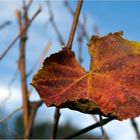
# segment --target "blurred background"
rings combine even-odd
[[[70,31],[74,12],[78,1],[53,0],[49,1],[41,0],[0,0],[0,138],[23,138],[24,133],[23,116],[23,112],[22,108],[23,104],[23,90],[25,87],[30,102],[38,101],[40,99],[34,88],[30,85],[33,76],[42,65],[43,60],[51,54],[59,51],[66,45]],[[140,10],[140,1],[104,1],[106,0],[100,1],[84,0],[79,22],[75,35],[72,49],[76,54],[76,58],[88,72],[90,60],[87,45],[89,40],[92,35],[96,35],[103,36],[111,32],[124,31],[124,38],[140,42],[140,20],[139,16]],[[96,122],[95,118],[90,115],[67,109],[60,109],[61,114],[59,122],[59,128],[57,134],[57,138],[62,138],[68,135]],[[48,108],[45,104],[41,104],[36,111],[35,118],[33,123],[32,136],[34,138],[50,138],[52,132],[54,115],[55,108],[53,107]],[[140,118],[138,117],[132,123],[132,120],[118,121],[112,121],[103,127],[107,137],[114,140],[121,139],[138,139],[138,135],[134,126],[140,129]],[[97,128],[76,138],[105,138],[102,134],[101,128]],[[22,64],[22,57],[21,48],[24,48],[24,61]],[[26,27],[26,33],[22,36],[17,37]],[[26,76],[25,84],[21,79]],[[21,68],[24,64],[24,72],[22,72]],[[8,47],[10,48],[4,53]],[[100,117],[96,116],[96,120]],[[15,40],[16,36],[17,40]]]

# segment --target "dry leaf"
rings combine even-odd
[[[92,89],[91,90],[91,97],[90,99],[96,103],[100,107],[101,111],[107,114],[110,112],[117,116],[120,120],[125,119],[132,117],[136,117],[136,116],[140,115],[140,80],[140,43],[129,41],[127,40],[122,38],[122,32],[117,32],[119,33],[110,34],[104,37],[100,38],[96,36],[93,36],[89,44],[89,52],[91,56],[91,62],[90,71],[92,79],[90,83]]]
[[[89,51],[91,58],[90,71],[87,73],[78,63],[75,58],[74,53],[66,49],[52,55],[44,61],[42,69],[34,76],[33,80],[33,84],[40,96],[49,107],[53,105],[61,107],[67,107],[81,111],[87,113],[102,113],[107,116],[115,116],[121,120],[133,117],[140,115],[140,52],[140,44],[136,42],[129,41],[122,38],[122,32],[118,32],[116,33],[107,35],[107,36],[99,38],[98,36],[93,36],[90,41],[89,46]]]

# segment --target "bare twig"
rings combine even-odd
[[[22,109],[22,107],[20,107],[18,108],[8,115],[2,119],[0,120],[0,124],[4,123],[5,122],[13,116],[14,114]]]
[[[82,56],[82,48],[83,36],[80,34],[79,33],[77,38],[78,44],[78,58],[80,65],[83,61]]]
[[[35,113],[37,111],[33,112],[34,114],[31,114],[31,116],[30,115],[30,104],[28,96],[27,82],[26,78],[27,80],[26,73],[26,64],[25,51],[27,36],[27,32],[29,27],[28,25],[28,29],[27,27],[25,31],[20,37],[20,54],[19,63],[19,67],[21,78],[22,93],[23,107],[23,112],[24,128],[24,136],[28,135],[29,136],[25,139],[28,139],[32,134],[32,127],[30,125],[29,121],[33,121],[31,122],[33,123],[34,118],[31,118],[33,120],[30,120],[30,118],[31,117],[35,117]],[[29,8],[28,10],[25,3],[25,1],[23,1],[23,18],[21,18],[21,16],[20,11],[17,11],[17,17],[19,25],[19,31],[22,32],[28,24],[29,23],[28,12]],[[26,131],[27,130],[29,131]],[[27,132],[29,133],[26,133]]]
[[[82,31],[83,36],[85,37],[87,41],[89,41],[89,37],[87,32],[86,31],[84,24],[82,24],[79,20],[78,24]],[[72,16],[74,16],[74,12],[69,3],[67,0],[64,0],[64,4]]]
[[[26,40],[27,28],[26,30],[22,35],[21,37],[20,35],[20,51],[19,64],[19,68],[21,80],[22,93],[23,107],[23,112],[24,128],[24,132],[27,129],[29,117],[29,104],[28,97],[27,93],[28,93],[27,87],[26,76],[26,70],[25,55],[25,48]],[[27,22],[27,17],[26,19],[24,18],[25,25],[22,20],[21,13],[22,12],[18,11],[16,13],[17,21],[18,19],[19,31],[21,32],[26,24]],[[24,13],[25,15],[25,12]]]
[[[6,21],[0,25],[0,30],[4,29],[6,27],[12,23],[10,21]]]
[[[19,67],[21,78],[22,93],[23,107],[23,112],[24,128],[24,135],[28,127],[30,108],[30,103],[28,97],[28,93],[26,75],[26,68],[25,55],[26,57],[25,52],[26,42],[27,36],[27,32],[28,28],[26,28],[25,32],[20,36],[20,54],[19,63]],[[19,31],[22,32],[25,27],[27,27],[28,23],[29,23],[28,14],[28,9],[26,7],[25,1],[23,1],[23,10],[24,10],[23,14],[23,18],[22,18],[20,10],[19,12],[18,10],[16,14],[19,26]],[[30,130],[29,133],[30,131],[29,137],[31,134],[31,128]]]
[[[59,30],[57,25],[54,20],[54,15],[52,10],[50,1],[48,0],[46,0],[47,7],[49,11],[50,19],[50,21],[58,37],[59,41],[62,46],[65,46],[65,43],[63,38]]]
[[[130,120],[136,134],[138,140],[139,138],[140,140],[140,134],[137,123],[136,122],[134,118],[130,119]]]
[[[82,61],[83,63],[82,54],[82,45],[84,37],[83,30],[83,29],[80,28],[80,30],[78,34],[77,34],[78,48],[78,59],[81,65]],[[83,27],[86,27],[86,20],[87,22],[86,18],[87,20],[86,15],[83,15],[83,24],[82,22]],[[79,23],[81,21],[77,22]],[[66,3],[67,3],[67,2],[66,1]],[[79,25],[80,24],[78,24],[78,25]]]
[[[103,138],[107,140],[108,138],[109,140],[109,138],[106,132],[103,127],[104,126],[99,127],[101,128]],[[99,116],[100,121],[104,120],[103,119],[101,115],[99,115]]]
[[[8,115],[1,119],[0,120],[0,124],[4,123],[5,122],[9,119],[16,113],[19,111],[21,111],[23,108],[23,106],[20,107],[16,109]],[[31,109],[32,107],[35,112],[35,108],[36,109],[41,105],[42,105],[43,102],[41,100],[39,101],[32,102],[30,103],[31,107]]]
[[[108,119],[104,119],[98,122],[83,129],[82,129],[79,131],[63,139],[70,139],[80,135],[89,131],[96,128],[104,125],[113,120],[113,118],[106,118]]]
[[[30,7],[33,2],[33,0],[29,0],[28,4],[27,5],[25,0],[22,0],[23,6],[24,11],[28,11]]]
[[[79,17],[82,5],[83,1],[84,0],[79,0],[78,3],[74,17],[73,23],[71,29],[71,30],[68,41],[67,46],[67,48],[71,50],[72,45],[74,36],[78,22]]]
[[[20,37],[21,36],[22,36],[27,29],[36,17],[41,11],[41,9],[40,7],[37,11],[29,21],[25,27],[23,29],[15,38],[9,45],[5,50],[0,56],[0,62],[3,58],[8,52],[16,42]]]
[[[35,101],[31,103],[31,108],[30,106],[31,110],[29,119],[28,126],[25,132],[24,138],[29,138],[30,136],[31,131],[33,127],[34,123],[35,116],[38,108],[42,105],[43,102],[41,101]]]
[[[26,6],[27,10],[31,7],[31,5],[33,2],[33,0],[30,0]]]
[[[54,115],[54,121],[53,126],[52,137],[51,135],[52,139],[55,139],[57,134],[58,122],[59,122],[60,114],[60,109],[57,107],[56,107]]]
[[[25,53],[25,49],[27,36],[27,29],[29,28],[27,28],[24,33],[20,36],[20,53],[19,66],[21,78],[22,87],[23,103],[23,110],[24,126],[24,138],[26,139],[30,138],[30,137],[32,134],[32,129],[37,109],[42,103],[42,100],[41,102],[39,101],[40,102],[35,102],[30,105],[29,98],[28,100],[29,95],[28,95],[30,91],[27,90],[27,84],[26,86],[27,80],[26,82],[27,77],[26,72]],[[19,13],[17,18],[19,23],[19,27],[20,33],[24,28],[25,27],[26,27],[29,21],[28,16],[28,9],[26,5],[24,0],[23,1],[23,10],[24,8],[23,22],[20,16],[20,14]]]
[[[72,16],[74,16],[74,11],[71,7],[68,1],[66,0],[64,0],[64,4],[69,11]]]

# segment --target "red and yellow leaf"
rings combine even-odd
[[[89,45],[89,52],[91,55],[91,68],[90,72],[92,76],[91,85],[91,99],[100,107],[101,111],[107,114],[111,112],[116,115],[119,119],[126,119],[131,117],[135,117],[139,115],[140,115],[140,60],[140,43],[132,42],[122,38],[121,36],[122,34],[120,31],[119,33],[111,34],[101,38],[97,37],[92,37],[90,42]]]
[[[107,116],[111,115],[116,117],[121,120],[133,117],[140,115],[140,52],[140,43],[135,42],[126,40],[122,38],[122,32],[118,32],[116,33],[107,35],[107,36],[99,38],[98,36],[93,36],[90,41],[89,46],[89,51],[91,58],[90,71],[87,73],[78,63],[75,58],[74,53],[66,49],[52,55],[44,61],[42,69],[34,76],[32,83],[38,92],[40,96],[49,107],[53,105],[61,107],[67,107],[81,111],[87,113],[102,113]]]
[[[76,60],[75,57],[74,53],[67,49],[64,49],[58,53],[52,54],[48,59],[47,57],[43,64],[43,68],[34,76],[33,80],[33,84],[39,93],[41,97],[46,103],[49,106],[53,104],[56,106],[59,106],[64,103],[68,101],[74,101],[79,99],[79,96],[84,96],[81,98],[86,98],[87,96],[87,84],[88,76],[85,71]]]

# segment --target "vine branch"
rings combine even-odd
[[[130,120],[133,127],[135,131],[137,138],[138,139],[140,139],[140,133],[136,122],[134,118],[131,118]]]
[[[78,3],[75,14],[74,15],[74,19],[72,25],[71,30],[68,41],[67,46],[67,48],[71,50],[74,37],[74,36],[78,22],[79,17],[82,5],[83,1],[84,0],[79,0]]]
[[[19,68],[21,80],[22,93],[23,107],[23,115],[24,127],[24,131],[27,128],[28,124],[29,111],[28,108],[29,105],[28,104],[27,90],[26,79],[26,73],[25,75],[26,71],[25,56],[25,47],[26,39],[25,41],[26,35],[26,33],[27,29],[21,37],[20,35],[20,51],[19,64]],[[16,11],[16,15],[18,22],[19,27],[19,31],[20,33],[23,29],[24,24],[23,24],[22,20],[22,16],[20,11]],[[26,21],[25,22],[26,24]]]
[[[28,96],[27,80],[26,73],[26,53],[25,53],[27,37],[27,33],[28,29],[30,26],[28,26],[28,24],[31,25],[29,24],[28,11],[30,9],[27,9],[26,5],[24,0],[23,1],[23,13],[22,15],[21,11],[16,11],[16,16],[18,21],[19,29],[19,33],[20,33],[25,29],[26,29],[20,37],[20,51],[19,64],[19,68],[21,80],[22,93],[23,109],[23,114],[24,130],[24,137],[28,129],[28,135],[27,139],[32,135],[31,130],[33,129],[31,129],[32,127],[29,128],[30,124],[29,122],[30,116],[30,102]],[[33,115],[31,114],[34,118],[35,114],[35,112]],[[32,121],[35,119],[30,120]]]
[[[20,108],[15,109],[13,112],[1,119],[0,120],[0,124],[4,123],[5,122],[14,115],[14,114],[22,109],[22,107],[18,107]]]
[[[89,131],[96,128],[104,125],[113,120],[115,118],[106,118],[108,119],[103,119],[100,121],[85,128],[80,130],[77,132],[69,136],[64,138],[65,139],[70,139],[80,135]]]
[[[57,134],[58,124],[61,113],[60,114],[60,109],[57,107],[56,107],[54,115],[54,121],[53,126],[52,137],[51,135],[52,139],[55,139]]]
[[[54,20],[54,15],[52,10],[50,1],[48,0],[46,0],[47,7],[49,11],[50,19],[50,24],[51,22],[53,29],[54,27],[54,30],[56,33],[59,41],[61,45],[65,45],[65,42],[59,30],[57,25]]]
[[[83,36],[85,37],[87,41],[89,41],[89,37],[87,32],[86,31],[84,24],[79,21],[78,24],[82,31]],[[64,0],[64,4],[72,16],[74,16],[74,12],[70,5],[69,6],[69,2],[66,0]]]
[[[0,25],[0,30],[1,30],[7,26],[11,24],[11,21],[6,21]]]
[[[24,138],[29,138],[30,136],[31,131],[33,127],[35,117],[37,110],[43,103],[42,101],[35,101],[33,102],[32,102],[30,107],[31,109],[30,115],[29,119],[28,126],[25,132]]]
[[[15,38],[9,45],[5,50],[0,56],[0,62],[8,52],[16,42],[24,33],[33,21],[36,17],[41,11],[41,10],[40,6],[39,8],[33,16],[28,22],[26,26],[24,28]]]
[[[12,112],[6,116],[1,119],[0,120],[0,124],[4,123],[5,122],[9,119],[16,113],[19,111],[21,111],[23,108],[23,106],[20,107],[16,109]],[[33,110],[37,109],[40,105],[42,105],[43,102],[40,100],[38,101],[30,102],[31,108],[33,108]]]

